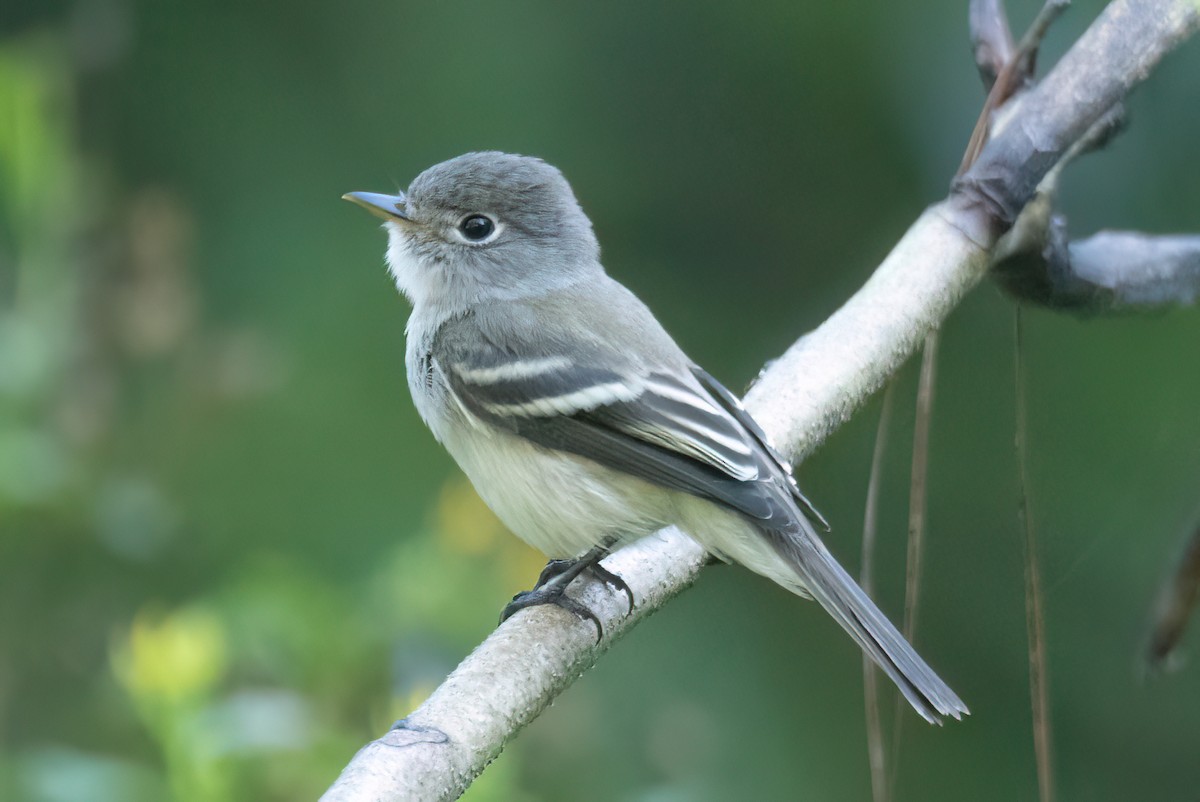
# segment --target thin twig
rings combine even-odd
[[[924,542],[927,514],[927,480],[929,460],[929,442],[936,375],[936,363],[939,338],[937,329],[928,332],[925,339],[918,384],[912,448],[905,586],[905,600],[902,632],[910,644],[915,644],[923,563]],[[904,713],[901,698],[897,697],[893,717],[892,740],[892,769],[894,774],[899,764],[899,751],[902,740]]]
[[[1015,430],[1015,450],[1018,467],[1018,518],[1024,532],[1025,593],[1032,722],[1040,802],[1054,802],[1055,788],[1052,752],[1051,721],[1049,711],[1048,676],[1041,583],[1035,529],[1032,518],[1029,495],[1027,421],[1021,315],[1020,304],[1014,306],[1015,351],[1014,376],[1016,421]]]
[[[1016,449],[1019,477],[1019,516],[1024,526],[1026,546],[1026,615],[1029,647],[1030,685],[1036,762],[1041,802],[1053,802],[1054,786],[1051,756],[1050,726],[1039,570],[1035,545],[1035,532],[1029,512],[1025,421],[1020,312],[1019,303],[1016,307],[1015,368],[1015,391],[1017,396]],[[1037,52],[1050,26],[1067,7],[1066,0],[1048,0],[1017,46],[1011,59],[1004,66],[991,90],[960,169],[960,175],[973,166],[979,155],[990,128],[991,112],[1003,103],[1023,84],[1032,78],[1035,69]],[[1083,147],[1077,139],[1050,172],[1054,174],[1078,154]]]
[[[879,490],[882,478],[884,457],[894,402],[894,382],[888,384],[884,392],[870,469],[864,514],[860,586],[870,596],[874,596],[873,568],[875,543],[878,526]],[[881,718],[880,691],[878,670],[874,662],[864,653],[863,658],[864,688],[864,705],[866,717],[868,752],[874,802],[888,802],[891,796]]]
[[[919,378],[913,440],[909,509],[908,542],[903,633],[910,644],[915,640],[920,586],[922,576],[924,536],[927,516],[927,480],[929,461],[929,443],[936,376],[936,363],[939,340],[937,329],[926,334]]]
[[[1013,50],[1003,5],[997,1],[993,6],[972,4],[971,27],[975,36],[985,33],[993,39],[991,58],[998,58],[1002,50],[1011,50],[989,91],[956,176],[960,177],[974,164],[986,142],[992,113],[1009,100],[1015,92],[1032,78],[1038,50],[1050,25],[1067,8],[1067,0],[1048,0]],[[935,383],[938,331],[933,329],[926,336],[919,382],[914,433],[909,508],[909,517],[903,634],[910,643],[915,642],[926,520],[929,439]],[[893,741],[893,768],[897,765],[903,725],[903,706],[898,698],[894,714]],[[980,59],[980,40],[976,38],[976,59]]]

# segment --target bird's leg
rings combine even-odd
[[[574,614],[583,620],[591,620],[598,630],[598,642],[603,636],[603,628],[597,616],[583,604],[565,594],[566,587],[582,573],[586,573],[620,591],[624,592],[628,598],[631,611],[634,603],[632,591],[625,581],[599,564],[608,553],[609,546],[615,541],[611,539],[595,547],[579,558],[571,560],[560,559],[549,561],[541,573],[533,590],[518,593],[502,612],[500,622],[504,621],[519,610],[543,604],[554,604]]]
[[[503,610],[500,619],[501,624],[518,611],[529,607],[547,604],[552,604],[573,613],[581,619],[593,621],[597,629],[597,642],[603,637],[603,627],[597,616],[586,606],[565,594],[566,587],[580,574],[588,568],[588,560],[598,549],[593,549],[581,558],[574,560],[550,560],[542,572],[534,589],[516,594]]]

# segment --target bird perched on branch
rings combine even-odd
[[[922,659],[826,549],[807,515],[819,516],[798,489],[789,467],[735,396],[685,355],[642,302],[605,273],[591,224],[559,170],[538,159],[495,152],[470,153],[433,166],[415,178],[406,194],[349,193],[346,197],[384,219],[388,235],[387,262],[397,286],[414,305],[406,332],[409,388],[419,414],[473,482],[478,493],[514,533],[551,558],[535,589],[514,597],[502,617],[532,605],[553,603],[600,623],[563,590],[584,571],[630,593],[626,584],[599,564],[607,551],[674,523],[720,559],[741,564],[799,595],[816,599],[893,681],[919,714],[931,722],[968,713],[966,706]]]

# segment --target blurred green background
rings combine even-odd
[[[539,154],[564,170],[596,225],[609,270],[644,298],[695,359],[736,389],[858,287],[924,205],[943,196],[982,101],[966,35],[966,2],[555,3],[7,0],[0,11],[0,800],[295,800],[316,798],[363,742],[409,711],[492,627],[503,602],[532,582],[542,561],[499,527],[421,425],[407,396],[402,365],[406,308],[382,269],[384,238],[370,218],[338,198],[346,190],[393,191],[430,164],[474,148]],[[1150,603],[1197,512],[1200,463],[1200,314],[1195,309],[1090,321],[1033,310],[1025,314],[1033,514],[1041,537],[1057,781],[1063,800],[1193,799],[1200,782],[1200,667],[1145,682],[1138,664]],[[720,567],[623,641],[508,748],[468,794],[469,800],[845,800],[869,798],[859,653],[820,611],[740,569]],[[904,713],[896,800],[1035,799],[1013,442],[1013,304],[988,284],[972,294],[945,326],[932,440],[929,531],[919,648],[973,708],[971,719],[938,730]],[[1200,57],[1195,46],[1172,57],[1130,103],[1134,125],[1110,150],[1082,161],[1066,177],[1065,206],[1077,236],[1105,227],[1200,230]],[[804,486],[834,524],[831,548],[855,571],[878,403],[876,399],[799,470]],[[878,597],[894,616],[901,610],[914,365],[902,372],[883,488]],[[1052,32],[1042,63],[1051,64],[1101,8],[1081,1]],[[1010,9],[1018,30],[1037,7],[1025,0]]]

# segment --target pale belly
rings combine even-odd
[[[633,541],[672,522],[675,517],[674,494],[573,455],[548,452],[509,433],[484,431],[472,427],[444,440],[444,444],[472,482],[480,496],[513,533],[551,558],[574,558],[613,537],[617,545]]]

